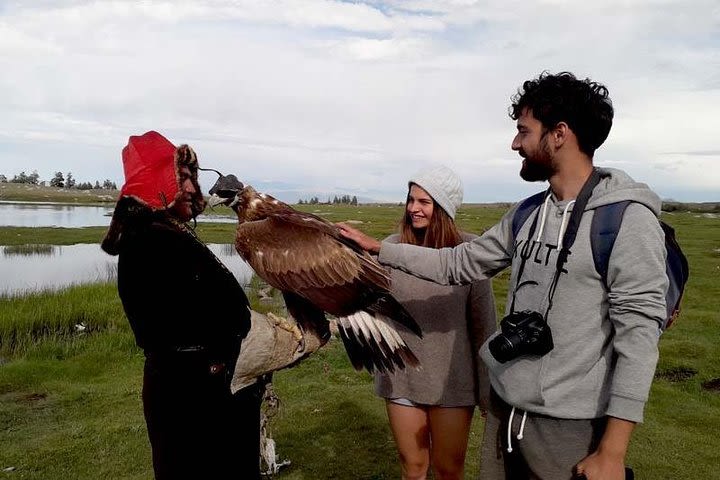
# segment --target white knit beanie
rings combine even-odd
[[[463,187],[462,182],[458,176],[450,169],[441,165],[437,165],[419,171],[414,174],[408,182],[408,187],[412,184],[416,184],[428,193],[439,206],[454,220],[456,211],[462,203],[463,195]]]

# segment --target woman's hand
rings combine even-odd
[[[341,235],[355,242],[363,249],[373,254],[379,253],[381,244],[378,240],[344,223],[341,222],[334,224],[339,228]]]

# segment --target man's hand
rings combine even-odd
[[[379,253],[381,244],[379,241],[344,223],[336,223],[335,225],[339,228],[341,235],[355,242],[363,249],[373,254]]]
[[[606,429],[597,450],[579,462],[575,468],[575,474],[588,480],[625,480],[625,468],[624,461],[629,442],[635,423],[617,418],[608,417]]]
[[[576,465],[576,469],[577,475],[588,480],[625,480],[624,457],[618,458],[608,454],[603,454],[598,450],[586,457]]]

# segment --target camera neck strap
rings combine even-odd
[[[563,237],[562,246],[558,253],[555,271],[548,294],[548,305],[544,317],[546,321],[552,305],[552,300],[562,271],[575,240],[581,219],[593,190],[598,184],[601,179],[599,171],[595,167],[584,184],[576,199]],[[527,241],[521,248],[520,253],[521,261],[518,271],[517,278],[510,309],[510,313],[514,312],[517,289],[522,286],[521,279],[526,262],[532,254],[534,244],[532,238],[536,230],[541,208],[538,206],[538,211],[531,225]],[[552,190],[548,189],[545,199],[551,194]]]
[[[593,168],[590,176],[584,184],[575,201],[567,227],[563,237],[562,247],[558,253],[555,274],[548,293],[548,305],[544,317],[546,321],[550,310],[552,306],[553,298],[558,282],[564,266],[570,253],[570,249],[574,243],[581,220],[590,197],[595,187],[599,184],[601,177],[597,168]]]

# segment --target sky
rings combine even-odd
[[[237,175],[242,181],[286,201],[337,194],[355,195],[361,200],[404,202],[408,178],[419,169],[443,163],[464,178],[465,202],[512,202],[546,187],[519,179],[520,157],[510,149],[516,123],[507,116],[510,99],[524,81],[545,72],[569,71],[607,85],[615,108],[615,121],[608,140],[595,154],[595,165],[621,168],[665,198],[680,201],[720,201],[720,4],[715,0],[601,0],[590,2],[563,0],[391,0],[387,1],[283,0],[103,1],[0,0],[0,173],[10,177],[35,170],[46,181],[57,172],[71,172],[76,181],[124,181],[120,152],[130,136],[156,129],[177,145],[187,143],[196,150],[201,165]],[[205,190],[213,184],[215,175],[203,172],[199,181]]]

